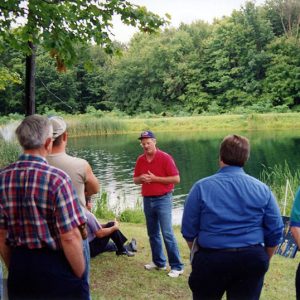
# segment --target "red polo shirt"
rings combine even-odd
[[[171,155],[168,154],[158,149],[157,150],[152,161],[148,162],[144,153],[138,157],[134,171],[134,177],[137,177],[143,174],[150,172],[159,177],[163,177],[174,176],[179,175],[179,172]],[[143,196],[160,196],[172,191],[174,188],[174,184],[164,184],[155,182],[153,183],[143,183],[141,192]]]

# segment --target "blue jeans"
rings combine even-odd
[[[86,269],[84,275],[88,282],[89,282],[90,268],[90,249],[88,239],[84,239],[86,240],[83,240],[83,251],[86,267]]]
[[[178,270],[183,270],[183,265],[181,262],[180,256],[176,239],[173,232],[172,221],[172,192],[162,196],[156,197],[144,197],[144,211],[146,219],[147,230],[149,238],[151,248],[152,252],[152,259],[155,264],[159,267],[166,267],[166,258],[163,251],[162,242],[160,231],[161,231],[166,249],[168,257],[169,264],[171,269]]]
[[[88,239],[84,239],[86,240],[83,240],[83,251],[86,267],[83,277],[88,283],[90,282],[89,278],[90,272],[90,249]],[[89,296],[89,300],[91,299],[90,294]]]

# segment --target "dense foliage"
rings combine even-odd
[[[250,1],[230,16],[217,20],[212,24],[199,21],[189,25],[183,23],[177,28],[168,28],[158,34],[139,33],[134,36],[128,45],[113,44],[123,55],[108,55],[100,46],[90,45],[76,46],[77,59],[64,73],[57,73],[55,63],[43,47],[38,48],[37,59],[36,82],[37,88],[36,93],[37,111],[41,113],[53,110],[72,113],[99,110],[117,110],[131,115],[145,113],[186,115],[193,113],[258,112],[299,110],[300,98],[300,2],[296,0],[269,0],[262,6],[256,6]],[[23,113],[23,84],[15,84],[8,82],[5,90],[0,91],[0,114],[5,115],[11,113]],[[0,58],[5,67],[20,78],[24,78],[23,55],[7,45],[6,50],[0,53]]]

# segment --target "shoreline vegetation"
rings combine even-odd
[[[117,256],[113,253],[104,253],[91,260],[91,276],[90,281],[92,300],[103,299],[191,299],[192,296],[188,286],[188,277],[191,270],[189,262],[189,250],[181,235],[179,226],[174,227],[180,250],[181,256],[185,265],[185,273],[177,279],[170,279],[165,272],[157,271],[150,272],[144,270],[143,265],[151,260],[151,253],[141,207],[138,207],[134,210],[125,212],[120,218],[122,230],[129,239],[133,237],[137,239],[138,249],[136,256],[131,258]],[[80,115],[60,115],[64,117],[69,126],[69,135],[74,137],[107,134],[123,134],[139,132],[143,130],[151,129],[156,132],[169,131],[206,131],[210,133],[220,131],[232,131],[285,130],[292,134],[300,127],[300,113],[266,114],[232,115],[178,117],[149,117],[144,116],[136,117],[120,116],[111,114],[103,115],[99,113]],[[267,300],[295,299],[295,290],[294,286],[296,269],[299,261],[299,253],[294,260],[277,255],[272,258],[269,270],[266,276],[263,291],[260,299]],[[292,173],[286,163],[282,166],[275,166],[271,169],[266,167],[263,171],[260,179],[272,187],[280,206],[285,193],[287,179],[293,192],[299,184],[300,176],[299,172]],[[0,136],[0,168],[15,160],[20,152],[19,146],[14,142],[5,142]],[[104,194],[96,198],[95,213],[103,221],[108,220],[112,217],[106,206],[108,196]],[[0,118],[0,129],[14,121],[22,119],[22,116],[14,116]],[[288,200],[287,214],[288,215],[292,201]]]
[[[48,112],[48,115],[59,115],[63,117],[67,123],[69,136],[74,137],[104,135],[109,135],[128,134],[135,133],[150,129],[155,132],[178,132],[178,138],[181,137],[180,132],[197,132],[210,135],[215,134],[241,133],[247,136],[260,131],[267,131],[292,135],[300,128],[300,113],[277,113],[255,114],[243,114],[235,115],[231,114],[213,115],[203,115],[179,117],[175,117],[147,114],[131,117],[119,111],[104,112],[100,110],[93,110],[92,112],[84,114],[72,115],[58,113],[54,111]],[[300,172],[292,172],[286,163],[282,165],[270,167],[264,166],[259,179],[271,186],[281,208],[281,213],[285,212],[289,215],[293,200],[293,193],[295,193],[300,181]],[[23,118],[21,115],[15,114],[0,118],[0,168],[5,166],[16,159],[21,150],[16,142],[7,142],[1,137],[6,135],[10,136],[16,126],[17,122]],[[96,204],[96,215],[100,218],[109,218],[115,214],[105,207],[108,201],[106,193],[93,197]],[[119,216],[122,221],[137,223],[144,221],[141,211],[141,207],[137,207],[135,210],[129,209]],[[286,209],[282,208],[286,201]],[[288,187],[290,193],[286,193]]]
[[[118,111],[106,112],[97,110],[91,113],[73,115],[51,112],[47,115],[59,115],[63,117],[68,125],[68,133],[70,137],[101,135],[121,134],[134,133],[149,129],[156,132],[187,131],[204,131],[211,132],[228,130],[241,131],[285,130],[295,130],[300,129],[300,113],[276,113],[254,114],[233,114],[211,115],[202,115],[178,117],[167,116],[147,114],[136,116],[128,116]],[[0,142],[1,140],[1,132],[6,126],[14,122],[21,120],[23,116],[17,114],[13,114],[5,117],[0,117]]]
[[[185,117],[151,116],[140,116],[136,117],[120,116],[116,116],[112,114],[98,116],[96,113],[91,115],[87,114],[75,116],[65,115],[64,117],[69,126],[68,130],[70,137],[97,135],[119,134],[134,133],[149,129],[155,132],[188,131],[204,131],[211,132],[228,130],[241,131],[283,130],[300,129],[300,113],[280,113],[257,114],[231,115],[227,114],[210,116],[211,115],[204,115]]]

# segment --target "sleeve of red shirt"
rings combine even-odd
[[[140,167],[140,156],[139,156],[136,162],[134,170],[134,175],[132,176],[137,177],[141,175],[141,171],[139,165]]]
[[[169,176],[174,176],[179,175],[179,171],[172,156],[168,154],[166,154],[168,157],[169,158],[165,160],[166,164],[165,169],[166,167],[166,171],[168,175]]]

